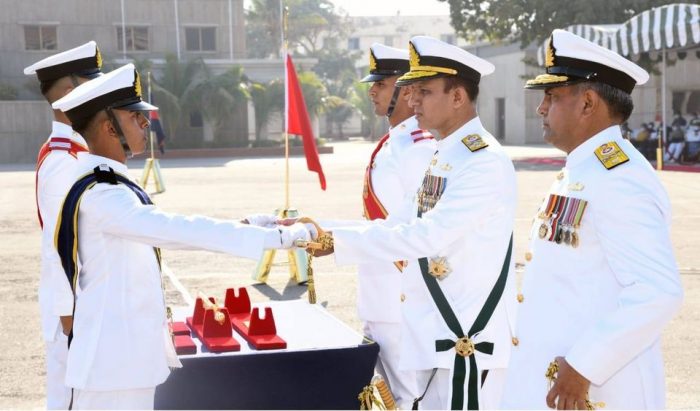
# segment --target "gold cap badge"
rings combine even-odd
[[[416,50],[414,45],[412,44],[414,43],[409,42],[409,62],[411,67],[421,66],[420,65],[420,57]]]
[[[555,50],[553,44],[553,38],[551,35],[547,44],[545,55],[545,67],[548,68],[554,66],[555,54]]]
[[[369,57],[369,68],[370,72],[371,72],[377,69],[377,63],[374,55],[371,49],[370,48]]]
[[[102,68],[103,60],[99,49],[96,45],[96,66],[99,70],[100,69]]]
[[[139,74],[135,70],[135,79],[134,84],[135,92],[138,97],[142,97],[142,90],[140,78]]]

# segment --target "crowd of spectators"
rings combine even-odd
[[[627,123],[622,124],[623,133],[642,154],[649,160],[656,160],[656,150],[659,146],[659,137],[666,136],[663,140],[663,154],[665,162],[682,164],[695,163],[700,163],[700,113],[695,113],[687,119],[676,111],[670,126],[664,128],[662,122],[652,122],[642,123],[639,128],[631,129]]]

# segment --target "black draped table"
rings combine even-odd
[[[323,307],[301,300],[255,303],[253,307],[272,307],[278,335],[288,343],[286,349],[256,351],[234,330],[233,335],[241,344],[241,351],[215,354],[208,352],[198,339],[193,336],[198,354],[180,356],[183,367],[173,371],[165,383],[156,388],[155,409],[359,409],[358,395],[371,379],[379,350],[378,344],[369,341],[326,311]],[[185,315],[191,315],[191,309],[175,310],[176,321],[184,321]]]

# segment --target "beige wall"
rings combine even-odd
[[[53,115],[47,103],[43,101],[8,102],[0,101],[0,164],[9,163],[30,163],[35,161],[40,147],[49,137]]]

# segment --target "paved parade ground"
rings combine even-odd
[[[44,347],[40,332],[37,292],[40,265],[39,250],[40,233],[35,210],[33,165],[0,166],[0,354],[0,408],[44,408]],[[270,212],[284,204],[283,159],[183,159],[160,161],[167,191],[152,198],[156,204],[170,212],[207,215],[220,218],[241,218],[250,213]],[[700,392],[696,384],[700,379],[700,280],[700,173],[661,172],[660,176],[670,195],[673,208],[672,238],[685,290],[685,301],[682,309],[663,335],[669,408],[700,408]],[[335,153],[320,156],[328,183],[328,191],[321,191],[316,174],[308,172],[303,157],[290,160],[291,176],[291,204],[303,214],[314,218],[361,219],[361,197],[364,168],[374,145],[361,140],[334,144]],[[192,296],[201,291],[222,299],[225,288],[247,286],[253,301],[306,299],[306,288],[289,281],[283,257],[279,257],[267,284],[258,284],[250,277],[256,262],[208,252],[164,250],[163,255],[171,270]],[[527,232],[537,207],[561,166],[562,153],[546,147],[507,147],[518,169],[518,203],[515,236],[515,258],[519,267],[523,262],[527,244]],[[356,279],[354,266],[336,267],[331,257],[314,260],[317,300],[333,314],[357,330],[361,330],[355,311]],[[171,305],[185,305],[185,300],[171,282],[167,282],[167,299]],[[133,177],[139,178],[144,161],[136,159],[129,162]]]

